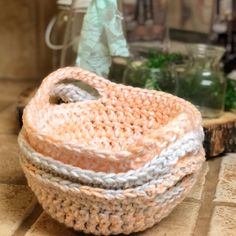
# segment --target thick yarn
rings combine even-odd
[[[166,93],[119,85],[110,82],[93,74],[77,68],[65,68],[52,73],[44,80],[39,89],[26,108],[23,117],[23,128],[18,138],[20,149],[20,161],[29,185],[37,197],[44,210],[55,219],[76,230],[97,235],[127,234],[144,230],[152,226],[168,215],[186,196],[194,184],[204,159],[204,151],[202,145],[204,135],[201,123],[201,116],[195,107],[186,101]],[[72,80],[81,81],[96,90],[98,96],[83,90],[74,83],[63,83]]]

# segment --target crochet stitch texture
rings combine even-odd
[[[147,90],[116,84],[81,69],[68,67],[56,71],[49,75],[42,83],[36,94],[25,109],[23,119],[23,128],[19,136],[18,140],[21,151],[21,164],[30,186],[45,210],[55,219],[76,230],[97,235],[124,234],[141,231],[150,227],[168,215],[186,196],[195,182],[199,171],[205,158],[202,143],[204,137],[203,133],[201,115],[193,105],[184,100],[162,92]],[[77,87],[78,80],[90,86],[98,92],[98,96]],[[72,84],[63,84],[67,78]],[[58,102],[52,101],[52,97],[58,97]]]

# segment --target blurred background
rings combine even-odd
[[[48,23],[51,18],[56,12],[57,9],[55,0],[16,0],[6,1],[0,0],[0,17],[1,21],[0,30],[0,56],[1,60],[0,67],[0,78],[5,79],[29,79],[36,80],[46,75],[52,69],[51,52],[46,46],[44,39],[45,30]]]
[[[194,202],[186,201],[184,206],[159,228],[160,224],[146,235],[175,235],[179,233],[185,235],[193,235],[190,231],[196,229],[196,235],[206,235],[211,218],[214,217],[213,209],[218,209],[222,217],[218,218],[212,223],[214,230],[211,235],[235,235],[235,220],[236,152],[236,0],[116,0],[122,15],[117,11],[99,15],[103,17],[103,24],[101,28],[114,21],[110,20],[114,15],[118,20],[122,18],[122,22],[113,28],[119,36],[124,36],[121,41],[125,45],[123,38],[127,40],[130,56],[110,55],[106,58],[111,66],[104,76],[113,81],[147,89],[161,90],[179,96],[193,103],[201,111],[203,118],[203,126],[205,134],[204,146],[207,158],[220,157],[208,162],[200,176],[201,180],[196,186],[197,198],[192,197]],[[0,0],[0,184],[0,197],[1,201],[0,210],[0,235],[18,236],[29,235],[76,235],[71,231],[57,223],[44,213],[32,193],[26,186],[26,181],[19,162],[19,149],[17,141],[18,135],[22,125],[22,116],[24,108],[35,93],[44,77],[59,67],[70,66],[78,66],[76,59],[80,45],[81,30],[88,5],[92,0]],[[106,38],[103,33],[101,39],[91,53],[96,49],[99,54],[100,46],[108,47]],[[117,40],[110,31],[109,38],[111,44]],[[217,178],[222,183],[216,192]],[[58,95],[56,102],[66,102]],[[196,225],[198,209],[202,209]],[[92,37],[97,35],[92,31],[87,36]],[[95,66],[95,70],[90,70],[96,73],[100,66]],[[100,58],[93,63],[100,62]],[[216,204],[215,197],[219,200]],[[183,228],[178,232],[178,227]]]
[[[46,46],[44,38],[47,25],[54,15],[58,14],[58,5],[56,0],[14,0],[6,1],[0,0],[0,17],[1,21],[0,30],[0,56],[1,60],[0,67],[0,78],[9,79],[30,79],[35,80],[40,79],[52,70],[52,51]],[[168,14],[168,26],[170,30],[170,39],[174,40],[196,42],[209,42],[227,47],[227,51],[228,59],[233,60],[233,55],[235,51],[236,26],[235,21],[236,10],[235,1],[231,0],[203,0],[195,1],[177,0],[170,3],[167,10],[163,9],[161,14]],[[123,12],[126,14],[125,27],[128,31],[128,40],[133,41],[130,31],[132,23],[129,17],[130,5],[137,2],[134,0],[123,0]],[[136,14],[137,21],[141,24],[146,20],[142,13],[143,1],[139,1],[140,7],[139,14]],[[151,32],[149,37],[143,38],[141,33],[141,37],[136,37],[137,41],[152,40]],[[159,13],[157,18],[153,17],[158,21]],[[165,17],[162,16],[162,22]]]
[[[118,0],[117,3],[122,15],[122,30],[128,43],[128,47],[131,53],[129,57],[112,56],[112,64],[108,74],[101,74],[109,79],[119,83],[123,83],[135,86],[166,91],[187,99],[199,107],[211,104],[214,109],[223,112],[225,107],[229,110],[236,107],[235,85],[230,81],[228,94],[225,88],[229,77],[235,81],[236,67],[236,0],[202,0],[196,1],[178,0],[174,1],[162,0]],[[0,30],[0,90],[3,91],[1,100],[8,100],[9,96],[14,101],[21,103],[20,93],[25,97],[25,89],[32,86],[36,88],[47,74],[60,67],[69,66],[78,66],[76,59],[80,43],[81,30],[87,9],[91,0],[17,0],[6,1],[0,0],[1,21]],[[198,101],[200,97],[207,97],[206,94],[212,94],[212,101]],[[142,72],[136,70],[133,65],[141,64]],[[196,94],[190,94],[191,86],[196,88]],[[193,78],[191,83],[184,78]],[[189,69],[195,67],[195,71]],[[91,69],[92,72],[99,73]]]

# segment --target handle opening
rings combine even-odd
[[[77,102],[83,102],[87,101],[96,100],[100,98],[101,96],[97,90],[93,87],[82,81],[79,81],[72,78],[66,78],[55,85],[55,86],[50,93],[49,102],[52,104],[70,103]]]

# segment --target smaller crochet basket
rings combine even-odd
[[[204,159],[204,151],[202,146],[203,134],[200,114],[193,105],[181,99],[165,93],[118,85],[78,68],[65,68],[57,71],[48,76],[43,82],[35,96],[27,106],[24,112],[23,128],[19,135],[18,140],[21,152],[20,158],[21,164],[29,185],[34,192],[45,211],[58,221],[76,230],[97,235],[127,234],[144,230],[152,226],[168,215],[186,196],[194,184]],[[78,85],[74,82],[78,80],[86,83]],[[89,84],[93,89],[85,89]]]

